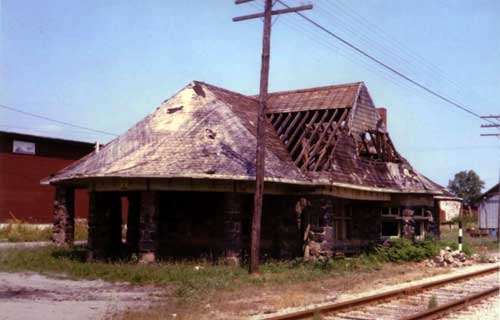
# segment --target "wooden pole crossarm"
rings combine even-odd
[[[289,13],[313,9],[313,5],[304,5],[302,6],[301,6],[290,8],[275,10],[271,10],[271,15],[276,15]],[[265,13],[255,13],[257,14],[243,15],[245,16],[234,17],[231,21],[236,22],[247,20],[264,17]],[[239,0],[246,2],[251,1],[249,0]]]
[[[482,119],[500,119],[500,115],[489,115],[487,116],[481,116]]]
[[[482,124],[481,127],[484,128],[500,127],[500,124]]]
[[[235,0],[235,4],[237,5],[253,1],[255,0]]]

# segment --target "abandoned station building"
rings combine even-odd
[[[258,103],[257,97],[243,95],[201,82],[194,81],[163,103],[152,113],[101,149],[81,159],[44,181],[56,187],[54,241],[72,243],[73,202],[75,189],[86,189],[89,193],[89,258],[107,258],[124,252],[137,254],[146,261],[161,257],[224,257],[237,260],[245,258],[248,252],[255,174],[256,126]],[[262,227],[261,254],[265,256],[285,258],[303,255],[314,257],[348,253],[391,237],[423,238],[427,233],[439,235],[439,202],[453,200],[445,189],[418,173],[396,150],[386,129],[385,114],[376,108],[364,83],[356,83],[274,93],[269,95],[266,126],[265,191]],[[127,221],[121,221],[121,205],[125,197],[129,203]],[[127,225],[126,242],[122,240],[122,224]]]

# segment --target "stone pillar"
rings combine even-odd
[[[223,215],[224,219],[223,236],[224,253],[226,261],[236,264],[240,263],[242,244],[242,238],[241,196],[237,193],[224,193],[224,207]]]
[[[159,245],[159,208],[158,193],[153,191],[144,191],[140,194],[139,235],[138,245],[139,249],[140,261],[146,263],[156,262]]]
[[[129,206],[128,207],[128,216],[127,227],[126,242],[129,253],[134,254],[138,254],[139,238],[140,212],[141,206],[141,198],[139,192],[134,192],[129,194],[128,199]]]
[[[74,239],[74,189],[61,186],[57,186],[55,193],[53,220],[53,234],[52,238],[54,243],[59,246],[66,245],[73,245]]]
[[[112,192],[89,192],[88,239],[88,245],[89,253],[88,260],[92,261],[100,259],[115,258],[120,256],[121,246],[121,200],[119,194]]]

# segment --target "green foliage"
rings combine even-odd
[[[457,226],[460,221],[462,222],[462,227],[465,228],[471,227],[473,226],[477,226],[478,218],[477,216],[456,216],[458,217],[454,217],[451,221],[451,224],[457,224]]]
[[[455,174],[453,180],[450,180],[448,184],[448,188],[457,196],[463,199],[464,205],[469,206],[481,195],[481,190],[484,186],[484,182],[480,178],[472,169],[468,171],[461,171]]]
[[[436,295],[432,295],[430,299],[429,300],[428,304],[427,309],[432,309],[438,306],[438,303]]]
[[[430,240],[419,241],[413,242],[404,238],[392,240],[389,245],[380,245],[375,248],[376,255],[381,259],[385,261],[395,262],[399,262],[420,261],[436,255],[438,251],[438,247],[434,241]]]

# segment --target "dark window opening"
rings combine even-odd
[[[381,232],[382,236],[399,236],[399,225],[398,221],[383,221],[382,224],[381,228]]]

